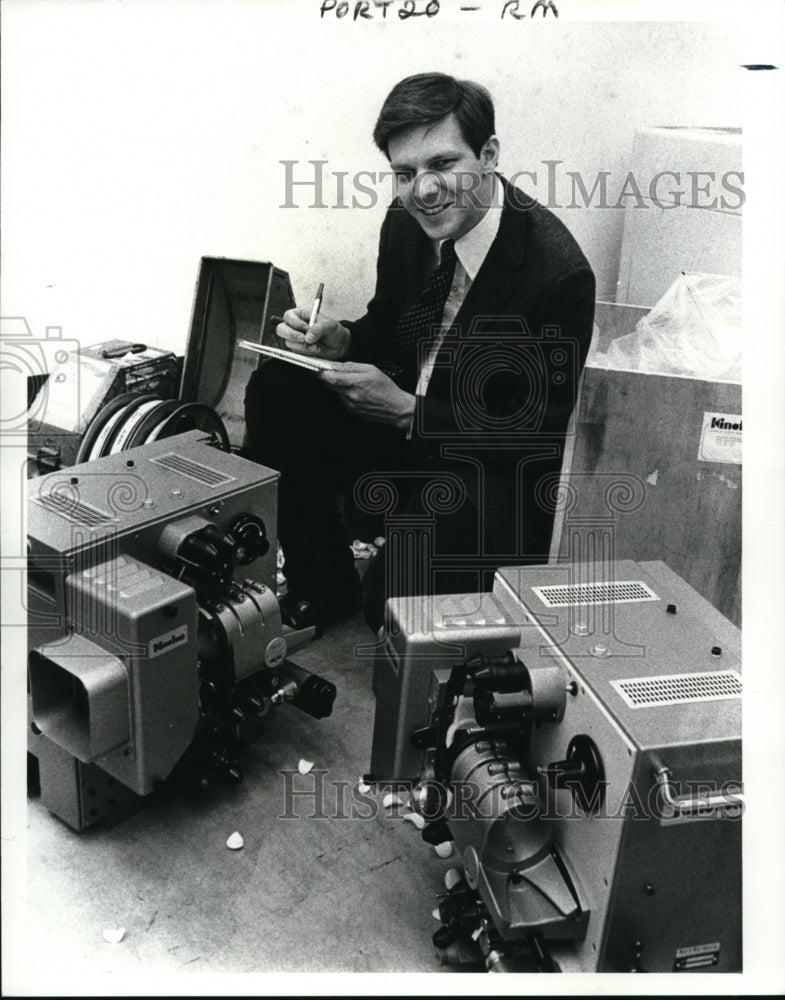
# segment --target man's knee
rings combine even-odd
[[[253,374],[247,386],[245,398],[246,414],[250,409],[257,413],[266,413],[273,414],[280,413],[281,408],[291,404],[292,398],[299,398],[314,391],[316,381],[310,371],[282,361],[270,360],[261,365]]]
[[[264,363],[251,377],[245,393],[245,421],[252,447],[257,458],[279,468],[289,455],[309,454],[313,446],[313,438],[330,427],[340,415],[335,412],[337,404],[334,394],[309,371],[285,362],[273,360]]]

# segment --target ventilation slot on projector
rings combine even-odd
[[[48,511],[80,525],[92,528],[111,523],[115,520],[112,515],[88,503],[79,500],[65,492],[53,492],[33,498],[35,502]]]
[[[735,670],[646,677],[612,681],[611,684],[630,708],[636,708],[673,705],[694,702],[707,702],[741,697],[742,691],[741,677]]]
[[[603,582],[580,584],[553,585],[534,587],[532,589],[546,607],[560,607],[652,601],[660,599],[643,581],[622,581],[620,582]]]
[[[212,488],[228,484],[235,481],[235,477],[231,476],[179,454],[172,452],[150,459],[150,461],[180,475],[204,485]]]

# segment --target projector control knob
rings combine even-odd
[[[270,544],[264,523],[258,516],[250,514],[242,514],[232,524],[228,533],[232,543],[236,560],[240,566],[248,565],[266,554],[270,548]]]

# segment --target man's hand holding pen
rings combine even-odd
[[[335,320],[319,314],[311,324],[310,319],[312,312],[304,308],[295,308],[286,311],[283,318],[276,327],[276,335],[284,341],[284,346],[293,352],[335,361],[340,360],[348,354],[351,336],[349,331]]]
[[[415,407],[415,396],[399,388],[388,376],[373,365],[348,362],[336,366],[333,370],[321,371],[317,376],[340,396],[345,406],[351,413],[368,420],[394,425],[405,430],[409,428]],[[282,339],[289,350],[303,355],[318,357],[338,362],[348,354],[351,337],[350,332],[337,321],[319,314],[323,288],[321,284],[312,309],[296,308],[288,310],[276,328],[276,335]]]

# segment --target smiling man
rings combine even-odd
[[[381,228],[375,293],[362,319],[339,322],[322,314],[311,328],[308,308],[288,310],[276,332],[290,351],[335,361],[334,369],[316,375],[282,362],[267,362],[251,379],[246,398],[246,422],[257,459],[280,470],[279,529],[289,590],[282,602],[283,619],[294,627],[323,626],[352,613],[360,604],[360,584],[335,496],[363,485],[354,499],[361,508],[376,484],[386,489],[388,526],[418,524],[420,552],[389,545],[374,560],[365,579],[365,614],[374,631],[382,624],[385,598],[394,595],[488,590],[494,569],[503,564],[547,561],[554,516],[554,480],[560,469],[565,434],[591,335],[594,305],[594,277],[588,263],[563,222],[498,174],[499,151],[491,97],[481,85],[430,72],[401,80],[386,98],[374,130],[374,140],[395,171],[397,194]]]

